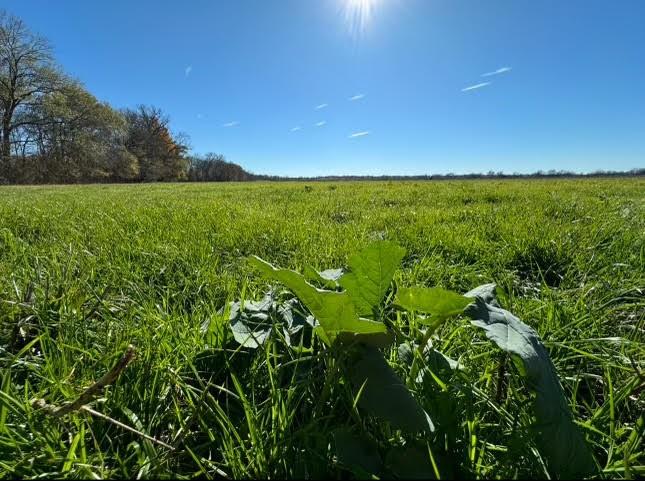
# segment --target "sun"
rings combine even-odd
[[[357,35],[363,34],[371,22],[375,9],[382,0],[342,0],[344,3],[344,13],[347,24],[352,34]]]

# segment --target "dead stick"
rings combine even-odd
[[[143,437],[170,450],[176,449],[167,444],[99,412],[85,405],[92,401],[106,386],[112,384],[134,358],[135,350],[134,345],[129,345],[126,351],[117,364],[94,384],[86,390],[73,402],[60,407],[52,405],[46,403],[44,399],[34,399],[33,405],[58,418],[66,414],[74,411],[81,410],[112,423],[117,426]]]
[[[175,450],[175,448],[159,440],[133,428],[93,409],[83,404],[79,409],[97,417],[101,418],[117,426],[140,436],[173,451]],[[42,399],[35,399],[32,404],[50,415],[55,416],[55,412],[60,409],[53,405],[48,404]]]
[[[95,397],[101,393],[104,387],[113,383],[127,366],[133,359],[135,354],[135,349],[133,345],[129,345],[121,358],[117,364],[94,384],[87,389],[73,402],[54,409],[52,415],[56,417],[61,417],[69,413],[80,409],[85,405],[93,401]]]
[[[170,450],[174,451],[175,448],[155,438],[135,429],[112,418],[106,415],[92,409],[87,406],[83,405],[80,409],[87,412],[92,415],[96,416],[114,424],[117,426],[143,437]]]

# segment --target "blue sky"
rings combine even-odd
[[[57,58],[67,72],[81,80],[97,97],[119,107],[152,104],[161,108],[171,117],[173,130],[188,133],[195,153],[216,152],[256,173],[288,175],[465,173],[489,171],[524,172],[554,169],[581,171],[645,167],[645,0],[545,0],[373,0],[370,20],[361,27],[347,19],[348,4],[360,0],[253,0],[167,1],[1,0],[0,6],[19,17],[53,44]]]

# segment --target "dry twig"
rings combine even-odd
[[[75,411],[82,410],[94,416],[99,417],[119,427],[139,435],[149,440],[170,450],[174,450],[173,447],[157,439],[118,421],[87,406],[91,402],[99,395],[100,395],[105,387],[113,383],[120,375],[134,358],[135,353],[135,349],[133,345],[129,345],[125,352],[116,365],[96,382],[82,393],[74,402],[66,404],[60,407],[46,403],[45,399],[37,399],[32,402],[34,406],[39,408],[51,416],[58,418]]]

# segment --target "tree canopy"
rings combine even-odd
[[[142,105],[133,108],[117,109],[88,92],[81,82],[66,75],[54,59],[51,47],[45,39],[31,32],[20,19],[0,10],[0,183],[142,182],[196,180],[247,180],[248,174],[240,167],[224,161],[221,156],[198,158],[188,156],[188,141],[186,136],[171,131],[169,117],[158,107]],[[224,164],[213,164],[215,157]]]

